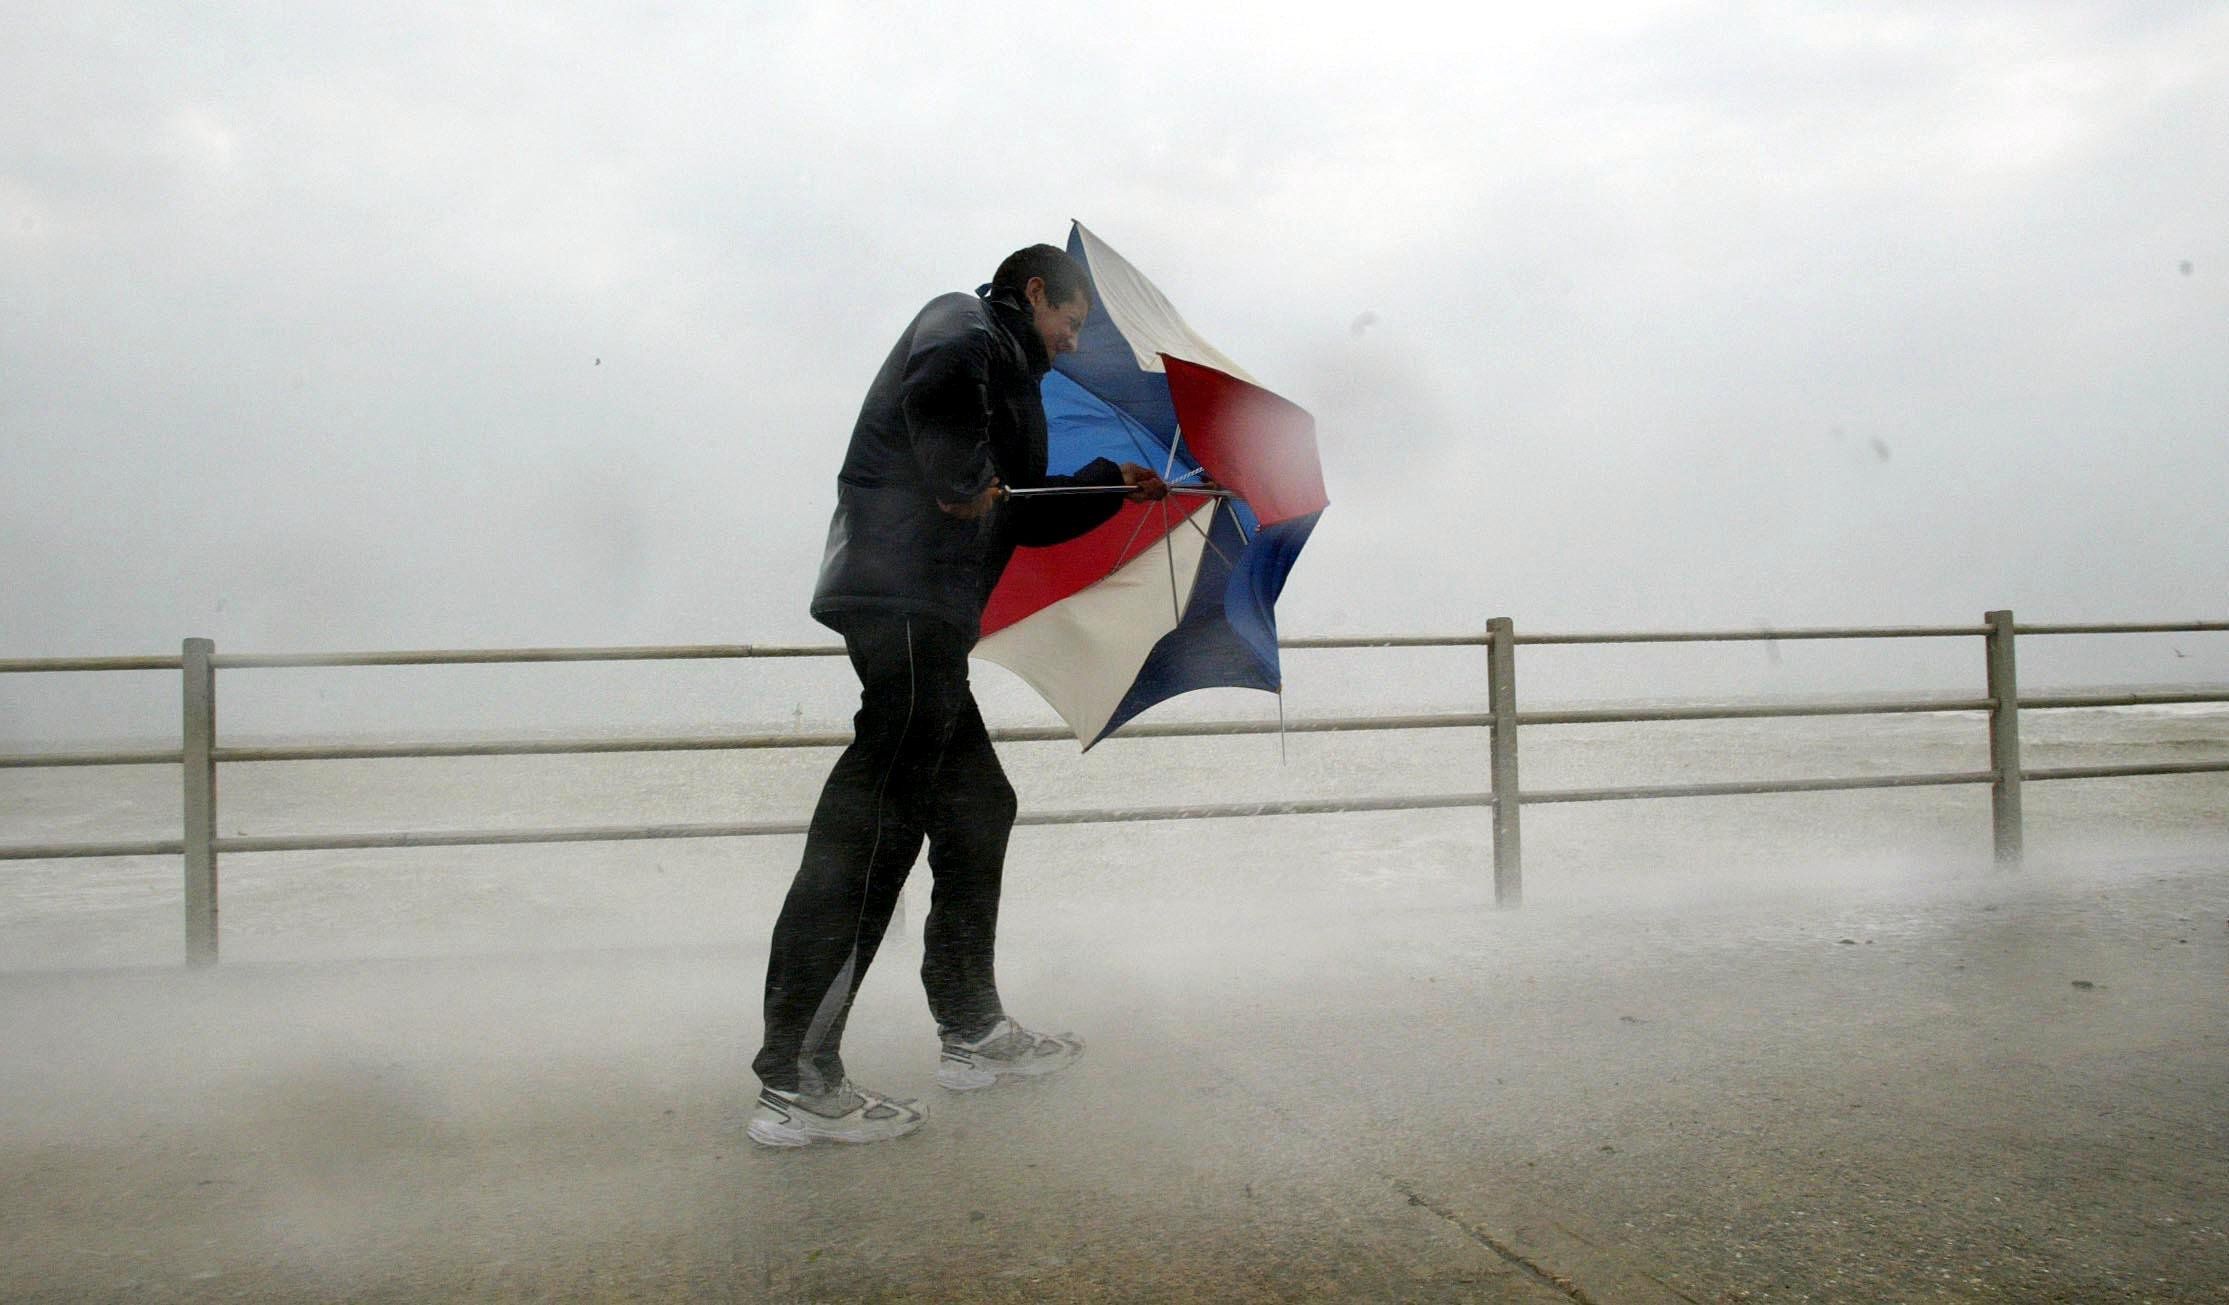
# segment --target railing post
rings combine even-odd
[[[186,960],[190,966],[213,965],[218,959],[216,824],[216,776],[214,760],[215,710],[213,640],[189,638],[183,644],[183,850]]]
[[[1513,624],[1509,617],[1496,617],[1489,620],[1489,709],[1492,715],[1490,777],[1493,806],[1493,857],[1496,906],[1513,909],[1522,905],[1522,868],[1519,811],[1518,734],[1514,662]]]
[[[2009,609],[1986,612],[1987,689],[1993,702],[1990,712],[1990,764],[1995,776],[1992,788],[1993,837],[1996,861],[2003,866],[2017,866],[2022,859],[2021,765],[2019,743],[2019,704],[2016,678],[2015,627],[2013,614]]]

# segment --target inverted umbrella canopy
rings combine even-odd
[[[1061,357],[1041,385],[1048,422],[1051,471],[1071,471],[1101,456],[1160,469],[1176,490],[1161,503],[1128,504],[1102,527],[1065,545],[1018,550],[989,602],[975,655],[1012,670],[1046,697],[1086,749],[1150,707],[1179,694],[1211,686],[1281,690],[1274,603],[1326,500],[1312,416],[1262,387],[1189,328],[1155,286],[1079,222],[1072,225],[1067,249],[1090,273],[1096,306],[1073,353]],[[1236,495],[1218,498],[1185,493],[1205,476]]]

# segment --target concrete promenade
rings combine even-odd
[[[962,1098],[938,1092],[911,937],[887,946],[851,1024],[854,1075],[929,1103],[927,1129],[888,1146],[764,1154],[745,1142],[761,931],[734,947],[0,975],[0,1301],[613,1299],[618,1300],[2229,1301],[2229,848],[2199,846],[1996,875],[1973,867],[1698,884],[1656,880],[1569,894],[1538,872],[1525,911],[1495,914],[1448,880],[1299,886],[1275,867],[1137,870],[1012,895],[1002,973],[1017,1015],[1084,1033],[1090,1053],[1064,1080]]]

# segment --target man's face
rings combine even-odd
[[[1077,349],[1078,336],[1090,312],[1089,297],[1080,289],[1065,303],[1053,304],[1048,300],[1042,278],[1032,277],[1025,287],[1033,318],[1033,324],[1051,358]]]

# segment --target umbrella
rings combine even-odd
[[[1144,711],[1179,694],[1211,686],[1281,690],[1274,604],[1326,501],[1311,415],[1266,389],[1189,328],[1157,288],[1094,233],[1073,223],[1067,249],[1091,275],[1096,307],[1072,352],[1042,381],[1052,471],[1071,471],[1098,457],[1143,463],[1162,471],[1174,490],[1163,502],[1130,504],[1097,530],[1063,545],[1018,550],[987,605],[976,656],[1008,668],[1046,697],[1086,749]]]

